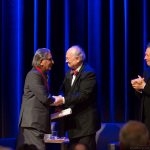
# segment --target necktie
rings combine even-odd
[[[72,76],[71,87],[73,84],[75,79],[79,72],[76,70],[71,70],[71,72],[70,72],[73,77]]]
[[[73,75],[77,76],[79,72],[76,70],[71,70],[70,74],[71,72],[71,75]]]

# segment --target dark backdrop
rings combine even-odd
[[[146,45],[150,39],[150,29],[148,28],[150,25],[150,9],[147,8],[150,4],[150,0],[66,0],[0,0],[0,71],[0,137],[15,137],[18,129],[18,121],[25,77],[26,73],[31,69],[32,58],[35,50],[41,47],[46,47],[51,49],[55,63],[50,75],[50,81],[52,94],[57,94],[60,85],[63,80],[65,72],[67,69],[65,62],[65,53],[68,48],[74,44],[78,44],[84,48],[87,56],[87,61],[95,68],[97,75],[99,92],[98,95],[98,106],[101,113],[102,122],[124,122],[130,119],[138,119],[139,107],[139,102],[135,96],[130,84],[130,80],[138,75],[142,75],[143,70],[145,66],[144,61],[144,53]]]

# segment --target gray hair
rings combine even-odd
[[[147,145],[149,140],[149,132],[146,126],[142,122],[136,121],[130,121],[128,122],[124,125],[120,131],[119,137],[120,143],[123,144],[121,145],[125,147],[138,146]]]
[[[42,60],[47,58],[48,54],[51,53],[49,49],[45,48],[39,48],[41,49],[37,49],[34,55],[32,62],[32,66],[40,66],[40,64]]]
[[[75,49],[74,54],[75,56],[79,56],[82,62],[85,61],[86,57],[84,50],[78,45],[73,45],[75,46],[70,47]]]

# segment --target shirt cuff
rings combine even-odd
[[[52,102],[53,104],[55,100],[56,99],[52,97],[50,93],[48,96],[49,101],[50,99],[50,105]]]

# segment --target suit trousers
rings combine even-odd
[[[81,137],[75,138],[70,139],[69,147],[70,147],[77,143],[81,143],[86,144],[89,148],[89,150],[96,150],[96,137],[95,139],[96,135],[97,134],[92,134],[90,135]]]
[[[46,149],[44,141],[44,132],[39,131],[33,128],[22,128],[21,126],[19,136],[18,135],[17,147],[18,149],[21,145],[26,144],[31,144],[35,145],[38,149],[39,150],[44,150]]]

